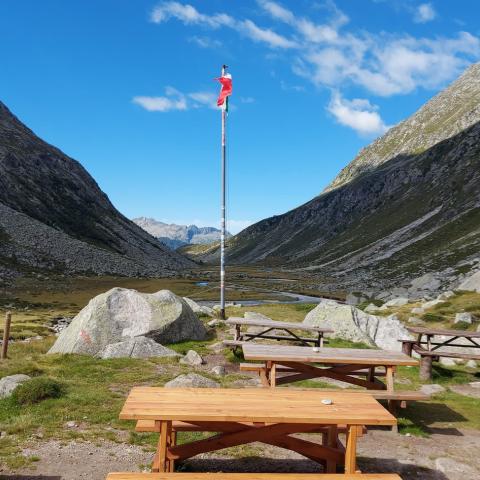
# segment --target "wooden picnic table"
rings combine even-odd
[[[391,393],[394,389],[394,374],[397,366],[411,366],[418,365],[417,361],[402,353],[393,351],[365,349],[329,348],[314,349],[310,347],[275,345],[249,343],[242,346],[244,359],[264,362],[265,367],[260,374],[263,385],[272,387],[288,383],[315,378],[330,378],[374,390],[385,389]],[[277,379],[277,370],[281,370],[282,376]],[[377,377],[385,375],[385,383]],[[382,368],[383,372],[376,370]]]
[[[324,333],[333,333],[333,329],[323,327],[307,325],[300,323],[276,321],[268,319],[247,319],[240,317],[231,317],[226,320],[227,324],[235,327],[234,337],[234,341],[249,341],[258,338],[267,339],[296,341],[307,346],[311,343],[319,347],[323,346]],[[240,330],[242,326],[251,327],[264,327],[263,331],[256,333],[252,333]],[[301,337],[294,333],[293,330],[299,330],[315,334],[316,336],[311,338],[307,337]],[[279,335],[271,331],[282,330],[286,334]]]
[[[361,392],[344,395],[340,392],[328,392],[328,397],[320,391],[299,392],[294,390],[274,389],[221,389],[193,388],[171,389],[151,387],[135,387],[131,391],[120,413],[120,420],[154,420],[156,430],[160,435],[152,470],[156,472],[174,471],[174,461],[186,459],[199,454],[258,441],[292,450],[326,466],[327,472],[335,472],[337,465],[344,465],[345,473],[355,473],[357,441],[366,425],[395,425],[397,420],[370,395]],[[187,422],[209,431],[213,430],[220,433],[211,437],[178,445],[172,431],[173,421]],[[322,433],[322,444],[290,436],[299,433]],[[338,425],[346,426],[346,445],[342,445],[338,437]],[[327,398],[332,402],[329,406],[321,402]]]
[[[471,348],[473,349],[480,348],[480,332],[476,332],[460,330],[420,327],[407,327],[408,331],[417,336],[416,340],[400,340],[402,343],[402,351],[406,354],[411,356],[414,350],[421,357],[420,374],[420,378],[425,381],[432,378],[432,362],[439,359],[439,357],[458,358],[465,360],[480,360],[480,354],[472,352],[464,353],[440,350],[442,347]],[[467,341],[462,343],[457,342],[462,339]],[[434,337],[436,337],[445,337],[442,339]]]

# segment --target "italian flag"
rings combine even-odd
[[[232,86],[232,76],[228,73],[223,76],[216,79],[221,83],[221,90],[219,96],[217,100],[217,106],[222,106],[227,109],[228,107],[228,99],[227,97],[231,95],[233,87]]]

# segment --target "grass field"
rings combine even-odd
[[[165,280],[115,279],[77,279],[65,285],[61,290],[31,289],[17,290],[15,297],[1,300],[0,307],[13,309],[14,315],[13,338],[19,339],[38,335],[44,338],[28,342],[16,341],[11,344],[8,360],[0,362],[0,377],[22,373],[38,378],[51,379],[62,386],[62,395],[58,398],[51,398],[27,405],[19,405],[11,398],[0,401],[0,463],[13,468],[35,463],[36,458],[22,455],[22,449],[31,443],[51,439],[80,439],[100,441],[104,439],[141,445],[149,451],[153,449],[157,439],[155,434],[137,434],[133,432],[133,423],[118,420],[118,414],[128,391],[135,385],[147,385],[160,386],[178,375],[193,370],[174,359],[118,359],[104,360],[78,355],[45,355],[54,340],[48,327],[49,320],[56,316],[71,316],[77,313],[91,297],[114,286],[121,286],[151,292],[164,288],[172,289],[177,294],[190,296],[201,288],[194,285],[196,279]],[[480,400],[459,395],[449,390],[450,386],[480,380],[479,372],[460,365],[448,368],[435,364],[433,382],[445,386],[446,392],[436,396],[429,402],[413,403],[399,413],[400,432],[427,437],[433,429],[471,428],[480,430]],[[247,310],[262,313],[274,319],[301,322],[314,305],[300,304],[266,304],[253,307],[229,308],[226,314],[240,316]],[[461,292],[433,311],[442,316],[438,324],[449,324],[458,310],[477,312],[480,304],[480,295]],[[182,355],[192,348],[204,356],[211,353],[208,346],[219,341],[227,333],[225,328],[217,328],[205,342],[185,342],[170,346]],[[396,388],[414,390],[421,386],[416,367],[399,369]],[[236,381],[249,378],[236,372],[223,377],[215,377],[225,387],[232,387]],[[343,340],[330,340],[329,347],[366,347]],[[321,382],[307,381],[294,386],[308,388],[333,387]],[[225,361],[235,364],[242,360],[226,349],[223,353]],[[406,318],[411,305],[387,313],[398,313]],[[245,450],[238,448],[228,452],[233,455],[245,455]],[[215,378],[205,369],[198,372],[208,377]],[[193,434],[182,434],[180,441],[191,438]],[[75,422],[76,428],[67,428],[67,422]]]

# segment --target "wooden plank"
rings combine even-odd
[[[323,327],[308,325],[302,323],[288,322],[269,320],[246,319],[242,317],[229,317],[225,322],[226,324],[231,325],[248,326],[269,327],[281,329],[289,328],[291,329],[307,331],[321,333],[332,333],[335,331],[332,329],[327,327]]]
[[[253,361],[281,361],[307,363],[364,365],[387,366],[401,365],[406,366],[414,366],[418,365],[418,361],[402,353],[398,352],[382,350],[337,348],[321,348],[316,351],[312,348],[308,347],[280,345],[271,345],[255,343],[244,343],[242,347],[245,359]]]
[[[166,389],[159,387],[134,387],[129,395],[120,414],[120,419],[141,420],[164,420],[192,422],[198,421],[288,423],[300,423],[322,425],[332,424],[391,425],[396,423],[396,419],[371,396],[360,393],[345,395],[341,391],[329,392],[329,398],[333,400],[333,405],[324,405],[320,402],[326,397],[322,391],[304,391],[300,396],[297,390],[248,388],[236,389],[211,389],[197,388]]]
[[[414,347],[414,351],[420,355],[424,357],[437,357],[456,358],[468,360],[480,360],[480,354],[475,354],[450,352],[446,352],[438,350],[426,350],[421,347]]]
[[[107,476],[107,480],[224,480],[222,479],[231,480],[402,480],[400,476],[396,474],[354,474],[350,475],[340,474],[322,474],[274,473],[223,473],[225,472],[213,473],[189,472],[187,473],[180,472],[176,473],[111,473]]]
[[[409,332],[420,335],[445,336],[458,336],[468,338],[480,338],[480,332],[468,331],[463,330],[443,329],[432,328],[424,327],[406,327]]]

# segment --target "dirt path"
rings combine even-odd
[[[404,480],[473,480],[480,477],[480,432],[474,430],[462,431],[453,429],[434,434],[429,438],[408,437],[386,431],[372,430],[359,441],[359,466],[363,472],[398,472]],[[52,441],[32,445],[22,453],[36,456],[40,458],[32,468],[13,473],[1,472],[0,479],[9,480],[74,480],[84,478],[92,480],[103,480],[110,471],[139,471],[147,469],[153,455],[140,447],[109,442],[95,444],[88,442],[73,442],[66,444]],[[196,457],[183,464],[182,469],[198,471],[229,471],[306,472],[320,472],[321,467],[297,454],[274,447],[265,447],[259,444],[253,444],[250,450],[242,455],[222,455],[221,452]]]

